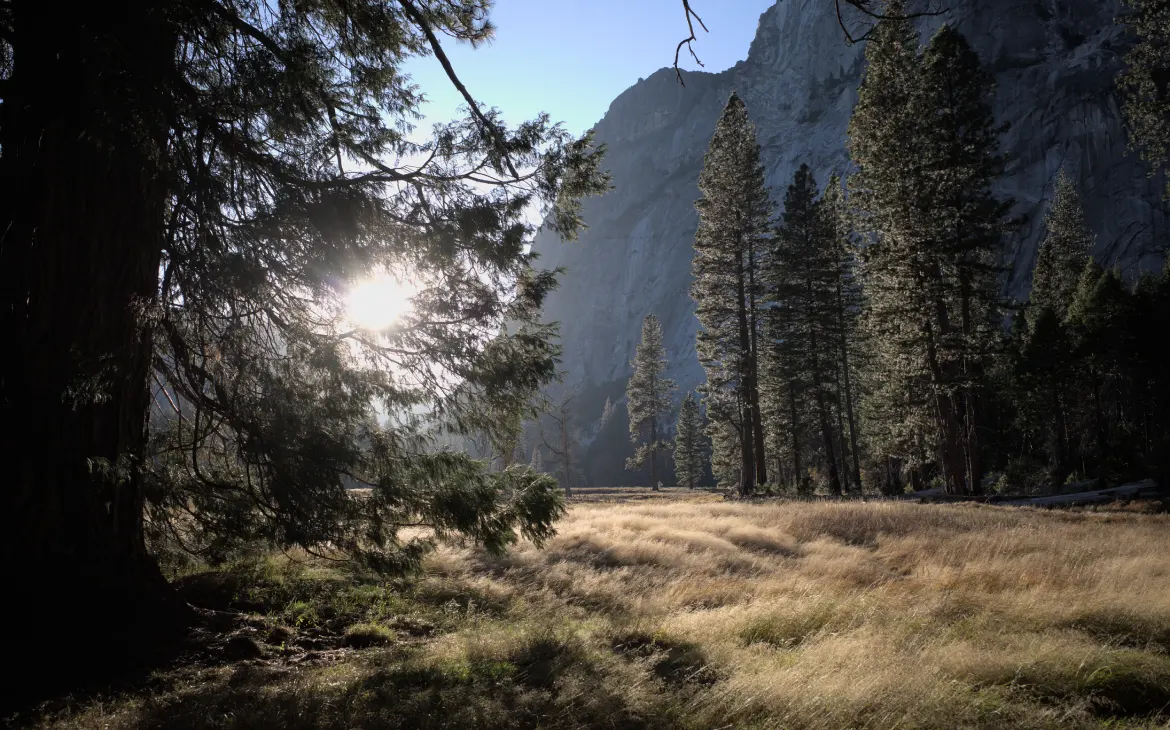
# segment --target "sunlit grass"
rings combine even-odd
[[[44,719],[64,727],[245,727],[886,728],[1033,728],[1164,727],[1170,711],[1170,515],[1068,513],[987,507],[904,504],[750,504],[654,500],[643,503],[577,503],[544,551],[525,544],[499,559],[468,548],[446,547],[429,559],[427,577],[411,586],[271,561],[238,588],[264,618],[295,636],[300,626],[337,633],[342,649],[298,665],[295,650],[265,645],[263,660],[170,675],[155,691],[121,696]]]

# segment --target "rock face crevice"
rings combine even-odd
[[[644,315],[652,311],[661,319],[671,371],[684,392],[703,381],[693,342],[697,326],[688,292],[699,170],[719,113],[733,89],[744,98],[757,129],[772,199],[779,201],[799,164],[808,163],[822,186],[831,172],[849,173],[845,134],[863,69],[864,46],[846,44],[832,4],[826,0],[781,0],[763,14],[746,60],[720,73],[688,73],[685,88],[676,83],[673,70],[664,68],[618,95],[596,128],[598,141],[608,144],[607,162],[616,190],[585,205],[587,229],[577,243],[565,244],[544,235],[534,243],[543,267],[565,266],[567,272],[546,306],[547,319],[561,322],[568,382],[587,388],[626,379]],[[1150,178],[1138,155],[1128,152],[1115,84],[1127,43],[1126,30],[1114,21],[1123,8],[1118,0],[950,0],[946,17],[920,19],[923,44],[943,21],[960,28],[996,76],[996,118],[1010,125],[1002,141],[1010,163],[997,192],[1015,199],[1020,228],[1005,239],[1006,290],[1017,299],[1026,296],[1056,172],[1063,165],[1080,182],[1087,218],[1097,236],[1095,254],[1105,265],[1118,265],[1129,274],[1161,265],[1155,242],[1168,238],[1162,181]],[[846,21],[861,27],[865,19],[847,16]]]

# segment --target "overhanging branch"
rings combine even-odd
[[[471,112],[484,133],[494,144],[509,172],[514,178],[519,176],[507,153],[507,146],[497,126],[487,119],[474,99],[459,78],[426,17],[417,9],[411,0],[399,0],[406,15],[422,32],[451,82],[467,102]]]
[[[693,21],[697,21],[704,32],[709,32],[701,18],[690,6],[689,0],[682,0],[686,20],[689,32],[689,36],[678,43],[674,61],[674,69],[676,73],[676,78],[679,84],[685,87],[685,83],[679,67],[679,61],[681,50],[685,45],[696,63],[702,68],[704,65],[693,50],[691,43],[697,39]]]

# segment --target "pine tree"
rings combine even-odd
[[[834,313],[837,356],[838,416],[843,411],[847,422],[850,460],[850,477],[854,490],[861,491],[859,430],[855,404],[855,377],[858,319],[862,300],[860,282],[857,272],[857,252],[851,220],[842,189],[840,178],[834,172],[826,186],[822,199],[822,210],[828,219],[827,226],[833,237],[833,256],[836,266],[836,277]],[[845,427],[840,425],[840,429],[844,439]]]
[[[180,513],[188,548],[204,556],[242,542],[342,549],[380,570],[416,567],[426,544],[400,542],[393,525],[419,522],[468,535],[497,551],[516,538],[515,526],[543,538],[559,508],[545,479],[521,479],[517,469],[491,476],[465,455],[432,452],[427,436],[432,430],[478,431],[502,405],[523,402],[555,376],[554,331],[539,323],[540,306],[555,277],[534,270],[525,246],[530,204],[548,204],[552,228],[571,236],[580,224],[579,196],[605,190],[598,151],[542,117],[513,130],[463,92],[470,111],[421,145],[406,136],[423,98],[401,67],[410,56],[438,56],[450,70],[440,38],[485,41],[492,33],[484,2],[384,2],[246,3],[210,0],[197,9],[133,0],[115,7],[96,2],[67,15],[16,3],[0,19],[4,63],[0,131],[0,333],[9,354],[0,361],[0,422],[25,427],[0,444],[0,456],[12,476],[0,537],[0,555],[23,574],[10,577],[36,657],[60,654],[45,642],[79,595],[90,605],[64,652],[102,662],[127,654],[123,635],[140,635],[183,607],[169,595],[148,545]],[[352,329],[341,318],[347,284],[385,269],[418,282],[413,313],[384,334]],[[374,400],[391,413],[387,432],[362,433]],[[374,498],[358,503],[344,488],[353,475],[372,485]],[[176,412],[172,428],[146,428],[154,404]]]
[[[740,493],[747,494],[766,481],[764,441],[758,384],[758,362],[763,282],[758,279],[770,226],[771,205],[764,179],[758,142],[743,102],[736,94],[732,94],[718,123],[707,152],[698,184],[703,197],[696,203],[700,218],[696,235],[691,293],[701,327],[697,337],[697,350],[708,379],[703,389],[709,419],[727,424],[738,432]]]
[[[922,58],[922,75],[914,109],[923,124],[924,205],[917,208],[929,258],[924,261],[934,312],[930,327],[938,336],[935,354],[927,352],[939,410],[949,407],[954,415],[938,419],[944,426],[943,469],[951,475],[956,491],[980,493],[984,471],[981,435],[985,428],[986,370],[1002,327],[998,259],[1012,201],[998,199],[990,188],[1005,168],[998,141],[1006,127],[995,124],[991,102],[994,83],[963,35],[946,24],[933,37]],[[947,457],[952,437],[948,432],[953,423],[957,427],[954,435],[957,464]]]
[[[1133,12],[1123,20],[1132,28],[1137,41],[1126,56],[1127,69],[1119,78],[1119,85],[1124,93],[1123,111],[1131,133],[1133,145],[1141,149],[1143,157],[1152,164],[1151,173],[1165,168],[1170,159],[1170,0],[1129,0],[1128,4]],[[1166,197],[1170,200],[1170,181],[1167,182]]]
[[[1059,320],[1065,319],[1078,286],[1079,279],[1089,259],[1093,238],[1084,220],[1084,215],[1076,188],[1066,171],[1062,168],[1056,180],[1053,201],[1045,218],[1047,233],[1040,246],[1033,275],[1030,305],[1034,310],[1043,307],[1051,309]]]
[[[866,46],[866,68],[849,128],[847,145],[857,171],[847,180],[855,224],[864,241],[859,269],[863,290],[858,333],[864,339],[865,365],[859,385],[866,393],[859,419],[878,463],[888,466],[892,459],[913,469],[932,457],[935,430],[927,393],[928,374],[918,352],[922,333],[914,321],[922,307],[916,281],[912,238],[907,230],[915,205],[920,176],[917,145],[921,131],[911,106],[919,74],[918,37],[900,0],[890,0],[884,11],[887,18],[876,25]]]
[[[704,400],[708,412],[707,427],[707,435],[711,442],[711,465],[713,474],[719,487],[724,488],[740,488],[742,484],[742,448],[740,442],[740,430],[735,427],[734,422],[730,417],[719,420],[711,419],[712,410],[719,411],[717,403],[708,395]]]
[[[1075,187],[1065,171],[1061,169],[1056,182],[1053,202],[1046,216],[1047,235],[1041,244],[1033,274],[1033,285],[1028,305],[1027,324],[1020,336],[1023,342],[1017,357],[1016,411],[1019,425],[1025,434],[1040,434],[1049,464],[1049,478],[1054,486],[1062,485],[1073,468],[1080,437],[1075,428],[1078,394],[1085,384],[1078,376],[1081,371],[1066,318],[1076,297],[1081,278],[1090,259],[1091,235],[1088,231]]]
[[[1003,169],[997,149],[1000,130],[994,123],[990,107],[991,81],[961,34],[943,25],[919,60],[913,54],[913,31],[905,21],[894,20],[871,49],[871,63],[851,129],[851,150],[860,169],[851,184],[875,241],[865,250],[866,298],[865,319],[878,373],[871,375],[873,414],[880,440],[887,453],[918,462],[936,453],[948,493],[978,492],[983,473],[981,444],[987,364],[997,332],[996,261],[1009,203],[994,198],[989,187]]]
[[[694,490],[702,478],[704,449],[701,416],[697,402],[693,394],[688,393],[681,402],[678,417],[676,436],[674,444],[674,456],[676,480],[679,486]]]
[[[807,165],[801,165],[786,193],[782,224],[774,240],[765,277],[771,306],[766,311],[767,357],[762,389],[768,412],[788,415],[777,419],[787,433],[798,489],[803,487],[802,451],[808,448],[827,467],[829,491],[840,494],[841,486],[836,438],[831,412],[835,399],[833,387],[837,347],[837,289],[839,281],[836,234],[816,197],[819,191]],[[816,445],[802,443],[805,423],[820,437]]]
[[[663,377],[667,364],[660,322],[654,314],[647,314],[643,321],[642,334],[632,366],[634,371],[627,385],[627,403],[631,439],[638,446],[636,454],[627,461],[627,469],[639,469],[649,459],[651,466],[651,483],[654,490],[658,491],[657,453],[668,445],[660,439],[665,419],[669,416],[672,405],[672,395],[676,387],[674,381]]]
[[[615,408],[610,397],[607,397],[603,407],[602,413],[599,422],[598,431],[605,429],[612,419],[615,412]]]

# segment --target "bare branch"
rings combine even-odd
[[[845,36],[847,44],[851,45],[868,40],[877,26],[876,22],[858,36],[854,36],[848,28],[842,15],[842,2],[852,7],[863,14],[878,22],[885,20],[906,20],[924,17],[935,17],[943,15],[949,11],[945,8],[941,8],[895,16],[885,14],[871,9],[872,0],[834,0],[837,21]]]
[[[696,63],[702,68],[704,65],[693,50],[691,43],[697,39],[693,21],[697,21],[704,32],[709,32],[703,21],[690,6],[689,0],[682,0],[686,20],[689,32],[689,36],[678,43],[674,61],[674,69],[676,73],[676,78],[679,84],[685,87],[685,83],[679,67],[679,61],[681,50],[685,45]]]

